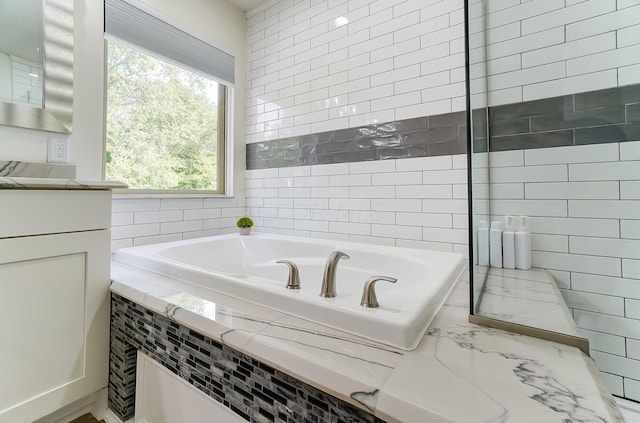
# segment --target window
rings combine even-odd
[[[125,182],[132,189],[161,190],[206,190],[218,192],[223,184],[224,166],[224,109],[226,87],[211,79],[189,70],[184,69],[123,44],[109,40],[107,48],[107,67],[106,164],[106,179]]]
[[[135,193],[194,192],[224,193],[225,171],[226,110],[233,79],[233,57],[179,30],[122,0],[105,0],[106,78],[105,179],[122,181]]]

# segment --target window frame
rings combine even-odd
[[[112,41],[122,44],[163,61],[209,78],[219,84],[218,95],[218,136],[216,176],[218,190],[184,189],[173,190],[169,189],[142,189],[122,188],[113,190],[113,198],[174,198],[233,197],[233,165],[234,161],[233,154],[234,119],[233,117],[235,92],[234,84],[223,80],[215,76],[208,74],[172,59],[168,58],[123,39],[105,33],[103,44],[104,53],[103,58],[103,137],[102,160],[102,177],[106,180],[107,114],[108,99],[107,95],[108,65],[108,41]],[[172,26],[169,22],[163,20],[167,25]]]

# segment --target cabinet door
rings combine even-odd
[[[32,422],[108,385],[108,331],[110,243],[110,232],[106,230],[3,239],[0,240],[0,423]]]

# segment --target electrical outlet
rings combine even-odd
[[[68,140],[61,138],[50,137],[48,140],[48,162],[66,163],[69,161],[68,152]]]

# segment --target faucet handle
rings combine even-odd
[[[276,263],[282,264],[286,264],[289,269],[289,273],[288,282],[286,286],[287,289],[291,289],[295,290],[300,289],[300,284],[299,273],[298,269],[296,265],[293,261],[287,260],[277,260]]]
[[[362,297],[360,305],[367,308],[375,308],[379,307],[375,291],[375,283],[380,280],[395,283],[397,282],[397,278],[382,276],[374,276],[367,279],[364,286]]]

